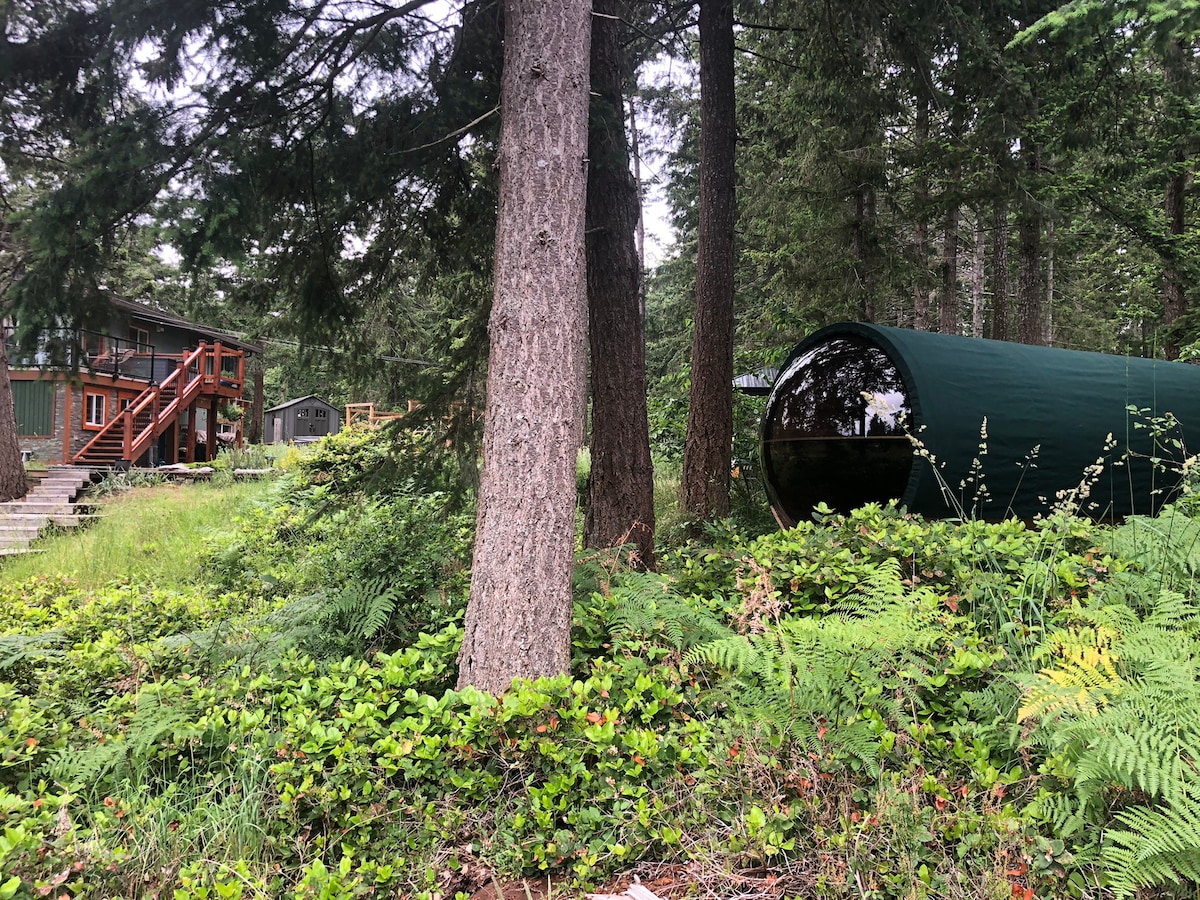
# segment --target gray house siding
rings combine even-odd
[[[318,439],[329,434],[336,434],[340,429],[340,410],[314,395],[293,400],[267,410],[264,419],[263,442],[272,443],[305,442]]]

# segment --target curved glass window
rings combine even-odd
[[[792,361],[776,382],[763,422],[763,462],[772,506],[782,525],[789,526],[806,519],[820,501],[843,513],[867,502],[901,498],[906,489],[912,464],[912,448],[904,430],[912,425],[911,408],[900,373],[884,351],[864,338],[851,335],[832,338]]]

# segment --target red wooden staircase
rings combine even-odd
[[[225,349],[219,344],[202,344],[182,358],[175,369],[162,382],[148,386],[125,410],[109,421],[72,459],[76,465],[108,465],[120,461],[135,463],[153,446],[159,437],[175,426],[184,411],[193,407],[200,398],[241,398],[244,358],[242,352]],[[223,363],[233,362],[237,369],[233,372],[223,371]]]

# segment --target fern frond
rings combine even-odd
[[[35,662],[51,658],[61,657],[65,651],[59,649],[69,641],[65,634],[58,630],[51,630],[31,635],[21,634],[12,634],[0,635],[0,674],[23,662]]]
[[[1109,885],[1117,897],[1131,896],[1139,887],[1150,887],[1187,881],[1200,882],[1200,808],[1191,805],[1164,809],[1137,807],[1125,810],[1117,816],[1118,822],[1126,828],[1107,831],[1102,857],[1109,867]]]
[[[654,573],[629,571],[622,573],[610,592],[614,605],[611,614],[610,627],[614,637],[663,644],[675,650],[684,650],[702,642],[721,638],[732,633],[712,612],[689,602],[675,592],[668,578]]]

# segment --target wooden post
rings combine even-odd
[[[185,454],[185,462],[190,463],[195,462],[196,432],[196,417],[197,405],[194,401],[187,409],[188,421]]]
[[[207,427],[206,442],[207,460],[210,464],[215,458],[218,450],[218,410],[219,398],[215,397],[211,399],[206,421]]]
[[[175,464],[179,462],[180,424],[180,417],[177,415],[171,422],[167,430],[168,440],[168,444],[165,461],[170,464]]]
[[[124,418],[123,427],[123,459],[127,459],[132,466],[133,461],[132,456],[133,430],[133,416],[129,408],[122,414]]]
[[[65,400],[64,404],[63,453],[62,463],[69,466],[72,462],[72,455],[70,450],[72,431],[72,386],[70,382],[65,382],[63,387]]]

